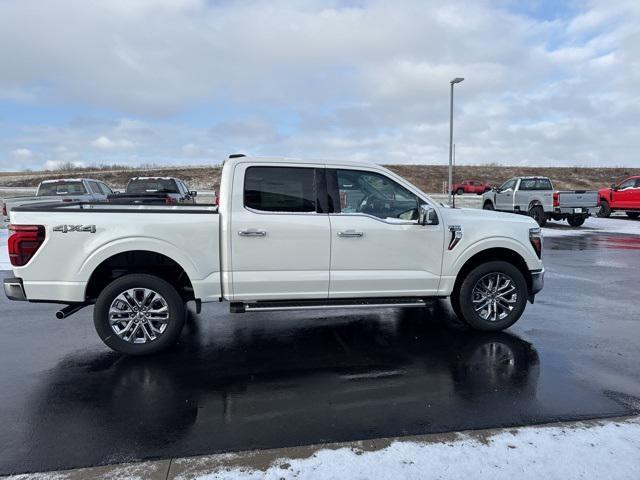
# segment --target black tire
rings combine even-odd
[[[601,218],[609,218],[612,212],[609,203],[605,200],[601,200],[601,203],[600,208],[598,211],[597,216]]]
[[[640,212],[634,211],[628,211],[626,212],[625,212],[628,217],[632,219],[636,219],[636,218],[640,217]]]
[[[456,194],[458,195],[462,195],[464,194],[464,190],[463,188],[459,188],[456,190]]]
[[[484,203],[483,208],[485,210],[495,210],[493,203],[490,201],[488,201]]]
[[[166,349],[176,343],[185,323],[185,304],[178,292],[171,284],[156,276],[145,274],[129,274],[115,280],[105,287],[98,297],[94,309],[94,325],[97,332],[104,343],[113,350],[128,355],[145,355],[155,353]],[[119,325],[123,325],[128,321],[133,321],[132,328],[125,330],[133,332],[133,340],[125,340],[112,328],[109,314],[112,304],[117,301],[117,297],[132,289],[136,289],[138,294],[145,289],[154,293],[152,300],[146,308],[152,310],[148,314],[153,314],[153,306],[156,301],[156,307],[166,308],[167,314],[166,321],[145,318],[141,306],[144,302],[140,303],[138,298],[133,300],[134,307],[120,300],[123,313],[119,314],[123,319]],[[163,331],[155,332],[151,326]],[[128,320],[132,315],[136,320]],[[163,330],[161,323],[166,325]],[[152,339],[150,333],[156,338]]]
[[[585,222],[587,218],[583,215],[570,215],[566,218],[570,226],[574,227],[578,227],[582,226]]]
[[[491,261],[480,265],[471,270],[456,288],[451,297],[453,309],[458,316],[473,329],[484,331],[498,331],[506,329],[515,323],[521,316],[525,308],[528,295],[528,289],[526,281],[519,269],[512,264],[504,261]],[[496,316],[495,320],[488,318],[483,318],[484,311],[476,312],[474,300],[477,300],[475,290],[477,286],[488,278],[499,273],[503,278],[508,277],[515,289],[509,300],[509,312],[504,311],[505,317],[499,318],[502,314]]]
[[[544,227],[547,221],[547,217],[542,206],[538,205],[533,205],[529,210],[529,215],[537,222],[540,227]]]

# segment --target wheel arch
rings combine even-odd
[[[530,292],[532,285],[532,279],[530,270],[524,258],[520,253],[513,249],[504,247],[492,247],[478,251],[475,253],[463,263],[456,273],[453,287],[453,291],[457,291],[461,283],[469,272],[479,265],[492,261],[506,261],[514,265],[523,275],[527,283],[527,287]]]
[[[116,253],[103,260],[92,272],[85,288],[85,299],[94,300],[107,285],[114,280],[128,274],[144,273],[156,276],[166,281],[176,288],[176,289],[186,302],[195,299],[193,287],[190,277],[182,265],[170,257],[160,252],[149,250],[129,250]]]

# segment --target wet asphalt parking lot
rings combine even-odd
[[[0,474],[39,471],[220,452],[536,423],[635,414],[640,410],[640,298],[637,290],[640,265],[640,236],[599,234],[546,239],[544,260],[547,270],[546,287],[517,324],[505,333],[483,334],[469,332],[455,322],[446,302],[436,301],[427,309],[390,309],[371,311],[292,312],[231,315],[226,304],[204,305],[203,313],[190,321],[174,351],[153,357],[127,358],[109,351],[95,335],[89,307],[66,320],[55,320],[56,306],[13,302],[0,297]]]

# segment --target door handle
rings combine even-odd
[[[365,233],[361,232],[358,232],[354,230],[347,230],[345,231],[340,231],[337,233],[338,237],[344,238],[359,237],[363,237]]]
[[[249,237],[265,237],[267,233],[265,230],[251,229],[247,229],[249,230],[242,230],[238,232],[239,237],[240,236]]]

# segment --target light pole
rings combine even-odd
[[[457,77],[450,81],[451,88],[450,97],[450,131],[449,154],[449,159],[448,182],[448,204],[452,206],[452,183],[453,179],[452,164],[453,134],[453,110],[454,84],[462,82],[464,78]]]

